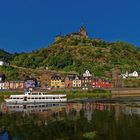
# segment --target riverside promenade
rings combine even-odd
[[[121,97],[140,97],[140,88],[115,88],[111,90],[112,94],[112,98]]]

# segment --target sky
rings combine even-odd
[[[140,0],[0,0],[0,49],[3,49],[12,53],[19,52],[29,52],[40,48],[47,47],[54,41],[54,37],[59,34],[65,35],[71,32],[78,32],[80,27],[84,25],[86,28],[90,38],[99,38],[108,41],[121,41],[128,42],[135,45],[135,46],[140,47]]]

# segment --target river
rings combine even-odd
[[[113,102],[101,101],[89,101],[73,103],[58,103],[52,104],[54,103],[42,104],[29,104],[25,105],[9,104],[1,103],[0,110],[0,140],[86,140],[90,139],[101,140],[140,140],[140,102],[135,100],[133,101],[117,101]],[[94,133],[96,138],[87,137],[87,136]]]

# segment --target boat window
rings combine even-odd
[[[55,97],[52,98],[55,99]]]
[[[22,98],[21,98],[19,99],[24,99]]]
[[[45,98],[48,99],[48,97]]]
[[[38,99],[36,96],[35,99]]]
[[[32,93],[32,95],[38,95],[38,93]]]
[[[31,98],[34,99],[34,97]]]
[[[38,98],[41,99],[41,97]]]
[[[45,99],[45,97],[42,97],[42,99]]]
[[[27,98],[30,99],[30,97]]]

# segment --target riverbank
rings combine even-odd
[[[80,99],[89,98],[87,99],[96,98],[110,98],[111,97],[111,93],[107,92],[108,93],[90,93],[86,92],[88,93],[84,92],[86,93],[78,93],[72,94],[74,93],[68,93],[67,96],[68,99]]]

